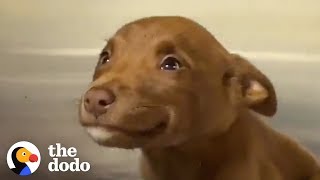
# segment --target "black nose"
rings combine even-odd
[[[87,112],[88,112],[95,115],[96,116],[106,113],[109,106],[110,105],[115,101],[115,95],[110,90],[106,89],[97,89],[93,88],[89,90],[88,90],[84,96],[84,106]]]

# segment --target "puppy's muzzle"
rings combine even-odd
[[[110,133],[114,138],[117,133],[118,134],[134,138],[150,138],[162,133],[167,127],[170,116],[166,107],[155,105],[146,105],[136,104],[133,106],[118,106],[120,101],[116,102],[116,96],[110,89],[103,87],[93,87],[84,94],[80,108],[80,121],[83,126],[89,129],[91,136],[100,136],[94,139],[102,139],[106,140],[108,138],[100,138],[103,137],[109,137]],[[114,107],[118,107],[117,111],[114,111]],[[102,135],[103,134],[109,134],[107,135]]]
[[[96,118],[101,115],[107,112],[108,109],[113,102],[114,104],[115,98],[115,96],[113,92],[112,91],[107,89],[92,88],[86,92],[84,96],[84,107],[87,112],[95,116]]]

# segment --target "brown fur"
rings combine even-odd
[[[182,17],[151,17],[138,20],[124,25],[108,42],[102,53],[110,52],[109,63],[102,64],[100,59],[96,68],[93,81],[88,91],[97,88],[114,93],[115,101],[108,107],[105,113],[95,116],[87,112],[83,100],[80,109],[80,121],[85,128],[94,127],[89,133],[100,145],[111,147],[130,148],[140,148],[142,152],[141,169],[143,178],[147,180],[234,180],[319,180],[320,167],[315,158],[297,143],[284,135],[277,132],[260,119],[258,113],[267,116],[272,116],[276,113],[277,105],[276,93],[270,80],[254,66],[239,55],[229,53],[205,28],[193,21]],[[168,54],[174,54],[182,65],[181,69],[174,71],[160,70],[161,60]],[[101,132],[94,128],[99,127]]]

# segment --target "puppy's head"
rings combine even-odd
[[[125,25],[115,33],[101,52],[90,88],[85,92],[80,105],[80,122],[87,130],[90,136],[98,143],[105,146],[126,148],[145,147],[173,146],[184,142],[193,137],[205,135],[216,135],[225,131],[235,120],[240,111],[250,108],[260,113],[270,116],[275,113],[276,105],[275,94],[272,85],[265,76],[247,61],[239,56],[228,53],[205,28],[191,20],[180,17],[152,17],[138,20]]]

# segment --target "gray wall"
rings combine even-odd
[[[160,15],[181,15],[193,18],[205,26],[216,35],[219,40],[229,48],[250,51],[270,51],[316,53],[320,53],[320,0],[314,0],[232,0],[194,0],[190,1],[166,0],[156,1],[142,0],[23,0],[0,0],[0,47],[6,48],[99,48],[103,44],[103,40],[109,36],[124,23],[143,16]]]

